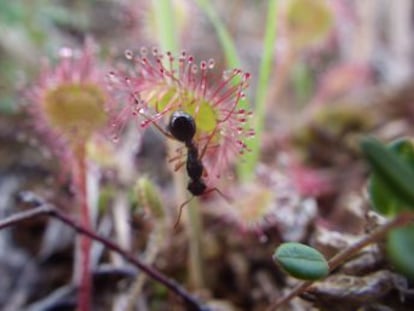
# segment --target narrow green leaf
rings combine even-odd
[[[361,144],[361,148],[366,158],[370,164],[376,177],[380,179],[379,186],[386,186],[389,195],[393,195],[398,200],[402,202],[404,208],[414,209],[414,171],[407,162],[395,153],[394,151],[390,150],[374,138],[365,138]],[[385,194],[381,194],[381,198],[377,200],[373,200],[373,204],[376,205],[381,204]],[[385,209],[396,208],[395,204],[387,208]],[[371,191],[371,194],[375,195],[375,191]],[[374,187],[378,183],[374,181]]]
[[[179,42],[177,34],[174,12],[172,5],[171,0],[153,0],[152,2],[155,15],[156,26],[158,31],[158,39],[160,43],[161,47],[163,51],[169,51],[175,54],[178,52],[179,46]]]
[[[278,247],[273,256],[274,261],[280,264],[281,267],[290,275],[299,279],[308,280],[317,280],[326,277],[329,272],[329,267],[327,262],[323,255],[320,252],[313,248],[303,244],[294,242],[288,242],[290,243],[285,243]]]
[[[414,279],[414,224],[406,227],[394,229],[388,234],[387,243],[387,253],[391,261],[397,269],[399,271],[411,279]]]
[[[215,10],[210,0],[196,0],[197,3],[209,18],[216,32],[225,55],[226,61],[228,66],[232,68],[242,68],[242,65],[238,55],[237,49],[231,35]],[[239,108],[244,109],[250,109],[250,106],[248,100],[244,100],[239,102]],[[235,79],[234,82],[236,84],[240,82],[240,79]]]
[[[214,9],[212,5],[210,0],[195,0],[208,17],[213,25],[217,33],[219,39],[224,51],[227,63],[230,67],[239,68],[241,64],[238,55],[234,42],[230,34],[223,23],[221,21],[217,13]]]
[[[277,31],[277,26],[278,0],[270,0],[268,4],[266,24],[266,31],[264,39],[263,54],[261,58],[261,62],[259,72],[258,82],[255,99],[255,109],[253,117],[253,127],[255,131],[255,135],[251,140],[247,141],[247,145],[251,150],[239,164],[237,168],[239,176],[244,180],[248,180],[253,176],[260,154],[260,145],[265,122],[266,108],[266,98],[268,91],[270,75],[274,58],[274,49]]]
[[[265,100],[269,83],[270,72],[272,68],[274,45],[276,36],[277,14],[277,0],[270,0],[268,6],[268,12],[264,42],[263,56],[261,61],[258,80],[258,84],[256,92],[254,117],[252,122],[245,126],[252,126],[255,132],[255,136],[247,141],[246,143],[251,152],[247,153],[238,164],[237,168],[238,176],[244,180],[248,180],[252,178],[259,158],[260,150],[261,133],[262,135],[265,112]],[[226,57],[227,64],[231,67],[236,68],[242,68],[235,44],[230,34],[220,19],[209,0],[195,0],[204,11],[211,21],[216,31]],[[241,109],[249,109],[249,102],[245,100],[239,103]]]

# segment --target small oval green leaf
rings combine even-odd
[[[387,253],[390,260],[394,265],[398,271],[399,271],[409,278],[414,280],[414,224],[401,228],[393,229],[388,235],[387,240]]]
[[[326,277],[329,272],[329,267],[327,262],[323,255],[320,252],[313,248],[303,244],[294,242],[290,242],[283,244],[277,248],[273,256],[274,261],[280,264],[280,265],[287,273],[296,278],[306,280],[317,280]]]
[[[371,202],[375,210],[384,215],[391,216],[406,208],[414,209],[414,189],[412,186],[414,183],[414,150],[413,143],[407,139],[399,140],[386,147],[374,138],[365,138],[361,144],[361,148],[372,168],[372,174],[368,188]]]

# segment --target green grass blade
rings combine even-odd
[[[255,108],[253,120],[248,126],[252,126],[256,133],[255,137],[246,142],[248,146],[252,151],[246,154],[242,161],[238,164],[237,168],[238,176],[243,180],[248,180],[252,178],[260,155],[260,143],[262,135],[265,111],[265,101],[267,93],[269,79],[272,66],[274,45],[276,39],[277,9],[278,0],[269,0],[268,13],[266,25],[266,31],[264,41],[264,48],[262,60],[260,66],[258,81],[258,87],[256,91]],[[209,0],[195,0],[210,19],[217,33],[225,54],[228,65],[235,68],[242,68],[233,40],[212,6]],[[240,104],[240,108],[249,109],[249,103],[245,101]]]
[[[241,63],[238,56],[237,50],[235,46],[232,38],[230,34],[224,25],[221,21],[218,15],[211,4],[211,0],[195,0],[208,17],[212,23],[216,31],[219,38],[220,44],[222,45],[225,55],[227,64],[231,67],[236,68],[240,67]]]
[[[253,127],[255,131],[255,137],[248,141],[248,146],[252,151],[246,154],[244,161],[238,165],[238,172],[241,179],[246,180],[250,179],[252,177],[260,155],[260,146],[262,135],[264,128],[266,108],[266,96],[268,91],[269,81],[273,60],[273,54],[277,30],[277,0],[270,0],[269,2],[266,26],[266,31],[264,39],[264,44],[262,60],[260,65],[257,89],[255,99],[255,109],[253,119]]]
[[[152,3],[155,16],[156,25],[158,33],[158,39],[161,47],[163,51],[169,51],[175,54],[179,51],[179,46],[177,33],[174,12],[171,0],[153,0]]]

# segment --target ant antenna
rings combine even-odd
[[[213,137],[216,133],[217,131],[217,127],[218,129],[217,124],[216,126],[210,135],[209,135],[207,140],[205,144],[199,157],[199,159],[202,159],[207,150],[208,147]]]
[[[161,127],[161,126],[156,123],[155,120],[154,120],[143,112],[139,112],[139,114],[145,118],[149,122],[154,126],[164,135],[168,138],[172,139],[174,140],[175,138]]]

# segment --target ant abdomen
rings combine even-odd
[[[205,194],[207,187],[205,183],[200,179],[195,179],[197,180],[190,180],[187,186],[187,190],[192,194],[195,196],[200,196],[204,194]]]

